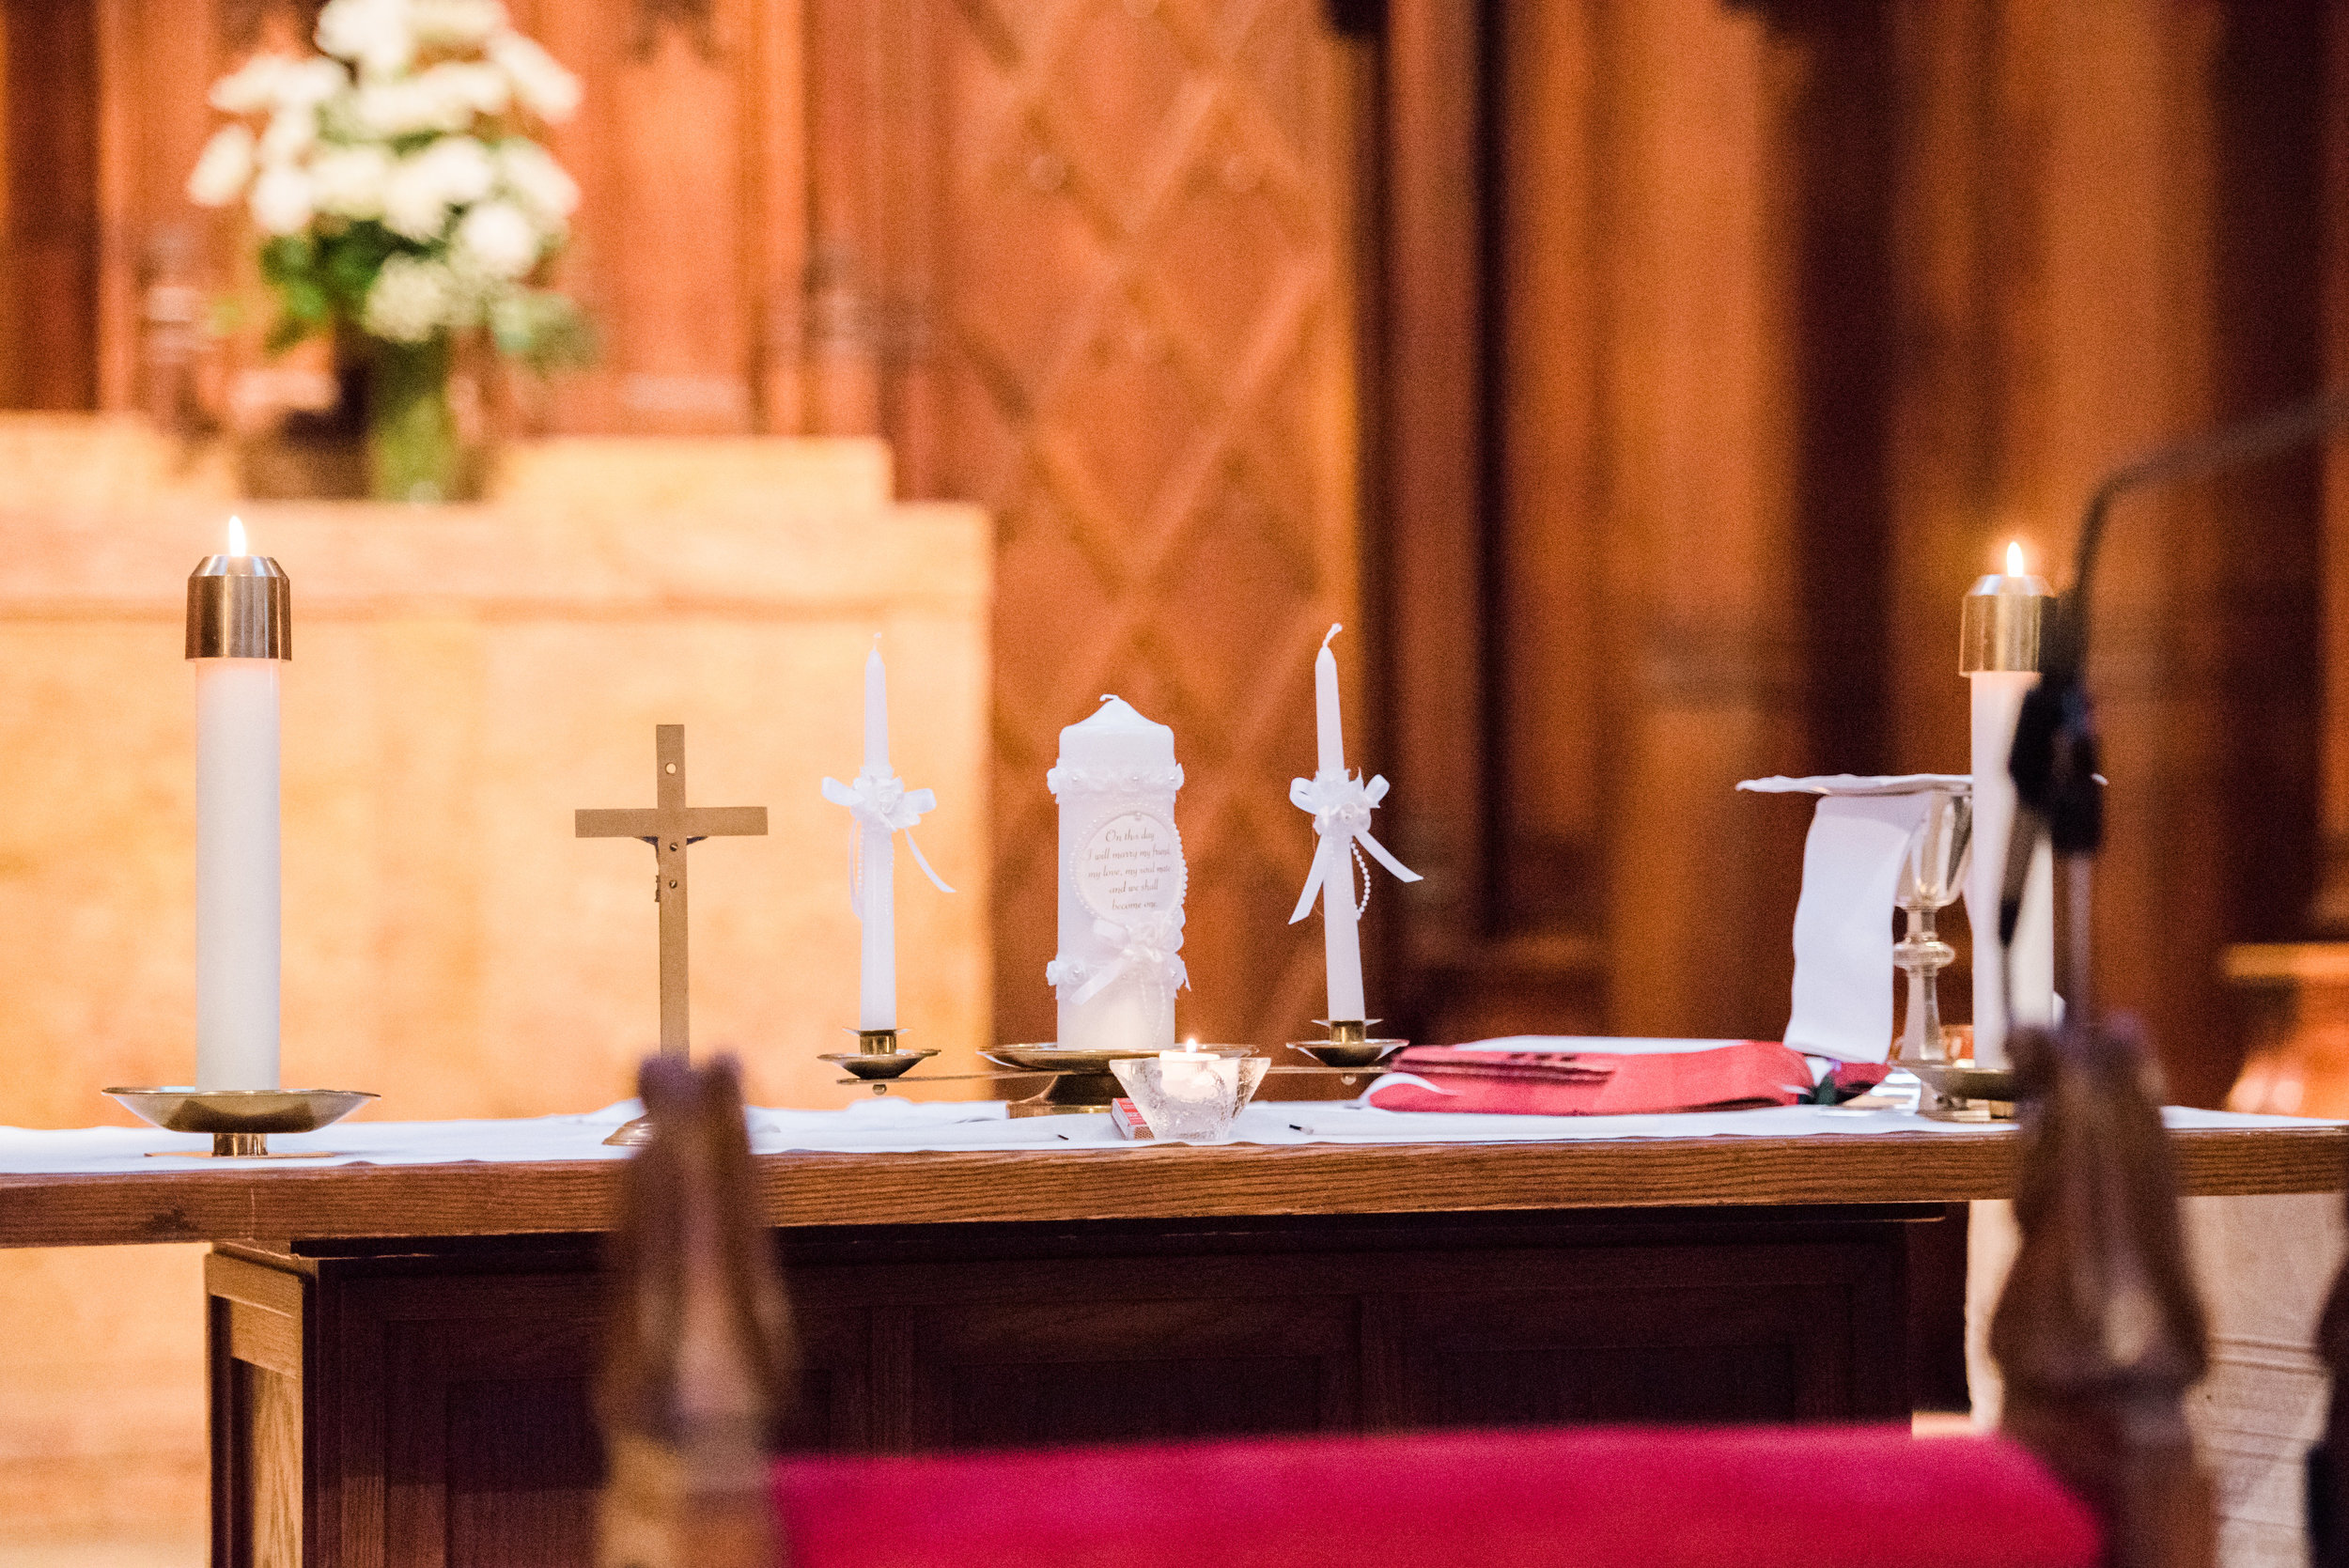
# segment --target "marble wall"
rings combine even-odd
[[[984,515],[957,504],[893,504],[887,448],[864,440],[556,440],[510,451],[490,504],[426,509],[238,501],[216,458],[183,454],[133,421],[10,415],[0,427],[0,1124],[60,1126],[126,1119],[96,1092],[105,1084],[185,1082],[192,1069],[193,713],[180,644],[184,574],[220,541],[231,506],[293,579],[296,654],[284,677],[286,1081],[381,1091],[377,1119],[524,1115],[591,1109],[626,1096],[633,1063],[657,1039],[655,913],[643,847],[573,837],[574,807],[651,805],[653,724],[685,723],[692,802],[768,807],[769,838],[711,840],[692,851],[695,1048],[739,1052],[757,1103],[828,1106],[852,1095],[817,1058],[854,1024],[857,929],[848,912],[848,824],[817,785],[861,766],[861,661],[878,630],[893,674],[893,753],[910,785],[934,787],[942,806],[919,831],[925,850],[958,893],[940,895],[898,859],[903,1024],[968,1067],[990,1017],[987,771],[990,543]],[[156,1486],[199,1437],[193,1270],[175,1249],[129,1254],[0,1254],[0,1535],[38,1524],[22,1466],[94,1461],[126,1500]],[[105,1516],[109,1502],[57,1498],[57,1519]],[[169,1345],[134,1367],[114,1360],[117,1346]]]

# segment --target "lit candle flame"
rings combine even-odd
[[[1196,1052],[1200,1049],[1198,1041],[1195,1036],[1190,1038],[1185,1041],[1184,1048],[1186,1052]]]
[[[2026,574],[2026,565],[2022,548],[2019,541],[2011,541],[2007,549],[2006,559],[2006,573],[2010,576],[2019,577]]]
[[[240,518],[233,515],[228,521],[228,536],[227,554],[236,558],[250,554],[244,529]]]

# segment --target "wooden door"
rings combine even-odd
[[[1289,779],[1314,770],[1313,652],[1332,621],[1350,621],[1356,598],[1350,169],[1354,52],[1312,0],[969,0],[931,8],[941,62],[936,361],[941,426],[940,489],[986,503],[998,516],[995,698],[996,997],[1005,1038],[1050,1038],[1057,872],[1054,805],[1043,784],[1061,729],[1113,691],[1173,729],[1187,779],[1176,814],[1191,872],[1181,1030],[1210,1040],[1289,1039],[1322,1009],[1316,925],[1283,925],[1311,858],[1310,827],[1286,800]],[[1361,672],[1360,631],[1337,641],[1344,670]]]

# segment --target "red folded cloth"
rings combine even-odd
[[[1563,1115],[1628,1114],[1790,1105],[1821,1097],[1806,1058],[1778,1042],[1745,1041],[1709,1050],[1651,1053],[1562,1052],[1481,1049],[1468,1047],[1415,1047],[1402,1051],[1390,1063],[1397,1073],[1424,1079],[1433,1088],[1390,1078],[1372,1087],[1370,1102],[1383,1110]],[[1860,1092],[1886,1076],[1882,1064],[1843,1063],[1827,1081],[1829,1100]]]

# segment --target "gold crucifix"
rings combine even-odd
[[[766,835],[767,813],[765,807],[688,808],[683,725],[656,725],[657,806],[651,809],[583,809],[576,811],[576,835],[581,838],[614,837],[640,838],[656,850],[655,899],[659,902],[661,1052],[680,1061],[689,1057],[688,909],[687,848],[708,835]]]

